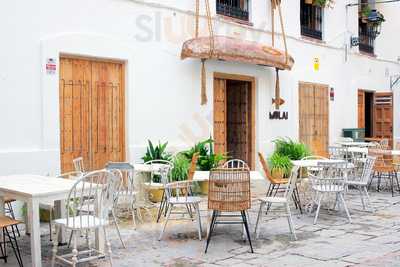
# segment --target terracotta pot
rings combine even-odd
[[[162,186],[151,184],[147,189],[148,194],[150,202],[157,203],[161,202],[164,190]]]
[[[200,191],[202,195],[207,195],[208,193],[208,189],[209,185],[208,181],[201,181],[200,183],[199,181]]]

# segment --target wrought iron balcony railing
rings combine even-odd
[[[323,13],[322,8],[314,5],[308,4],[306,4],[304,0],[302,1],[301,2],[301,35],[309,37],[316,39],[322,40],[322,19]]]
[[[245,21],[249,21],[249,15],[248,0],[217,0],[217,14],[223,15],[226,16]]]
[[[371,54],[374,54],[374,42],[375,40],[373,32],[371,28],[367,25],[360,25],[359,28],[359,49],[362,53],[363,52]]]

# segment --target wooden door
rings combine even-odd
[[[227,111],[226,92],[226,80],[224,79],[214,78],[214,116],[213,131],[214,145],[215,153],[225,153],[227,150],[227,130],[226,132],[227,127],[226,123],[227,119],[227,114],[226,109]]]
[[[329,136],[329,109],[328,86],[308,83],[300,83],[299,88],[299,133],[300,141],[306,144],[311,148],[313,153],[316,155],[326,156],[328,154]]]
[[[390,92],[385,92],[383,93],[375,93],[374,98],[374,127],[373,129],[375,138],[385,138],[389,139],[389,143],[391,147],[393,143],[393,94]]]
[[[358,90],[358,128],[366,128],[365,115],[365,92],[362,90]]]
[[[124,116],[124,67],[121,63],[93,61],[84,59],[62,57],[60,61],[60,110],[61,168],[62,172],[73,170],[72,159],[83,156],[85,168],[91,170],[103,168],[107,161],[123,161],[125,157]]]
[[[227,88],[227,150],[231,158],[244,160],[246,162],[251,165],[251,118],[250,113],[251,101],[250,96],[249,83],[241,81],[228,81]]]

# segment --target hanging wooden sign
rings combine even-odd
[[[288,111],[284,111],[276,110],[272,112],[269,112],[269,119],[272,120],[288,120],[289,116],[288,115]]]

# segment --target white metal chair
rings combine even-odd
[[[75,171],[83,173],[87,172],[86,171],[86,170],[84,166],[83,157],[80,157],[73,159],[73,164]]]
[[[65,218],[55,220],[56,232],[58,237],[61,227],[78,232],[86,232],[86,244],[89,249],[78,252],[77,234],[73,235],[73,246],[72,253],[64,255],[57,255],[58,247],[58,240],[54,238],[53,245],[52,267],[54,267],[56,260],[74,267],[79,263],[83,263],[89,261],[106,257],[107,255],[91,247],[91,240],[89,235],[91,231],[98,229],[103,231],[108,251],[108,258],[112,267],[111,246],[106,233],[106,226],[109,225],[108,217],[115,200],[115,193],[118,189],[120,184],[120,178],[108,171],[101,170],[88,173],[78,180],[72,188],[66,201],[66,211]],[[93,205],[95,208],[95,213],[83,213],[82,210],[92,210]],[[87,258],[82,256],[87,254]]]
[[[337,141],[338,142],[354,142],[354,140],[352,138],[348,137],[339,137]]]
[[[283,197],[277,197],[273,196],[259,199],[261,201],[255,228],[255,234],[257,239],[259,233],[257,232],[258,226],[262,218],[262,214],[264,213],[264,208],[268,205],[276,204],[284,206],[286,213],[287,218],[289,227],[294,239],[297,240],[297,236],[296,235],[295,230],[292,219],[290,208],[290,202],[292,198],[293,192],[295,190],[296,186],[297,179],[299,171],[299,167],[295,166],[292,170],[291,175],[288,181],[288,185],[285,190]]]
[[[329,155],[330,159],[334,159],[345,160],[348,154],[348,149],[347,147],[333,146],[329,146],[328,151],[329,149]]]
[[[363,166],[362,172],[360,176],[357,174],[348,178],[346,182],[347,187],[348,186],[352,186],[359,190],[360,195],[363,208],[365,211],[367,206],[373,211],[374,210],[371,204],[367,189],[369,181],[373,172],[373,169],[376,159],[377,158],[368,156],[365,160],[360,161],[360,162]]]
[[[348,218],[348,219],[351,224],[351,218],[344,198],[344,194],[346,186],[345,177],[345,173],[347,170],[347,163],[324,163],[320,162],[319,165],[320,169],[317,175],[310,174],[310,178],[313,190],[315,191],[317,204],[317,208],[314,220],[314,224],[316,225],[322,201],[325,196],[331,194],[336,194],[335,208],[338,201],[342,202],[343,206]]]
[[[223,168],[228,168],[241,169],[250,170],[250,168],[246,162],[242,160],[238,159],[232,159],[224,163]]]
[[[183,215],[179,218],[175,218],[175,220],[189,219],[190,220],[197,220],[198,228],[198,232],[199,240],[201,240],[201,231],[202,233],[201,223],[199,203],[201,202],[201,198],[189,195],[193,182],[191,181],[183,181],[168,183],[169,167],[165,167],[161,169],[162,179],[165,184],[166,205],[167,215],[158,240],[161,240],[165,231],[168,221],[172,219],[170,214],[176,214]],[[174,211],[175,206],[187,206],[181,211]],[[194,207],[194,211],[196,215],[196,218],[193,218],[193,213],[186,207]],[[185,215],[189,215],[189,218],[184,218]]]
[[[162,175],[161,174],[161,170],[165,170],[166,169],[168,170],[167,177],[166,176],[167,182],[165,183],[170,183],[170,177],[171,171],[174,167],[173,163],[169,161],[165,160],[152,160],[144,163],[151,166],[151,179],[150,183],[152,183],[154,178],[157,176],[161,179]],[[157,223],[158,223],[160,219],[163,212],[165,217],[167,214],[166,196],[165,187],[164,189],[161,201],[158,212],[157,219]]]

